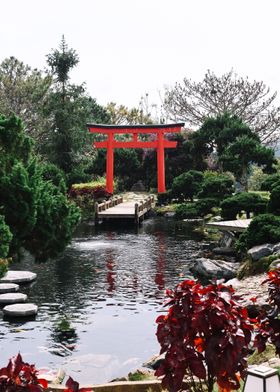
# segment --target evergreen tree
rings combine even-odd
[[[78,64],[79,60],[78,56],[75,50],[69,49],[63,36],[59,50],[53,50],[47,57],[47,63],[51,68],[55,80],[55,84],[50,95],[46,115],[52,117],[53,121],[43,153],[48,156],[49,160],[60,168],[66,173],[68,185],[74,181],[86,179],[86,171],[91,159],[93,153],[92,144],[92,137],[88,132],[86,125],[87,122],[101,122],[105,123],[109,121],[110,117],[106,110],[97,104],[96,101],[87,95],[84,85],[76,85],[70,84],[70,71]]]
[[[46,174],[45,167],[38,163],[32,151],[32,141],[24,132],[23,122],[15,116],[8,118],[0,116],[0,210],[13,236],[10,247],[10,255],[19,255],[20,247],[25,247],[37,258],[41,259],[55,256],[60,253],[71,239],[71,235],[79,219],[79,209],[68,202],[65,193],[66,188],[62,178],[57,185],[49,179],[43,179]]]
[[[193,145],[193,153],[200,157],[200,159],[206,161],[211,158],[216,161],[217,168],[221,171],[231,171],[245,188],[248,189],[248,177],[250,165],[253,163],[262,167],[267,172],[273,172],[273,163],[276,163],[273,150],[262,145],[258,136],[245,124],[236,115],[232,115],[228,113],[224,114],[215,118],[210,118],[206,119],[201,128],[191,136],[190,140]]]
[[[4,216],[0,215],[0,259],[4,258],[8,255],[9,251],[10,241],[11,243],[12,236],[11,232],[9,228],[5,222]],[[1,272],[0,274],[1,276]]]

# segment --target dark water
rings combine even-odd
[[[63,257],[45,264],[35,264],[28,256],[19,264],[13,265],[12,269],[27,269],[38,273],[38,279],[30,286],[23,287],[21,291],[27,293],[30,301],[39,305],[39,311],[35,320],[25,321],[0,321],[0,349],[1,367],[5,365],[10,357],[20,351],[26,362],[35,363],[37,367],[62,368],[80,383],[99,383],[124,375],[142,365],[143,362],[160,350],[155,336],[156,328],[155,320],[162,310],[165,288],[172,288],[183,278],[190,254],[198,248],[198,235],[194,236],[189,229],[178,226],[171,220],[155,217],[144,222],[142,227],[136,232],[134,227],[105,228],[96,230],[94,226],[86,225],[80,227]]]

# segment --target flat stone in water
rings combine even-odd
[[[27,283],[32,281],[36,279],[37,278],[37,274],[29,271],[14,271],[10,270],[12,271],[8,271],[6,275],[0,280],[0,282],[9,283]]]
[[[38,306],[34,304],[30,303],[27,303],[23,304],[18,304],[8,305],[3,308],[4,315],[12,317],[19,317],[19,316],[23,317],[36,315],[38,311]]]
[[[0,283],[0,294],[6,293],[10,293],[15,292],[19,290],[19,285],[14,283]]]
[[[0,304],[12,304],[25,302],[27,299],[27,295],[22,293],[7,293],[3,294],[0,294]]]

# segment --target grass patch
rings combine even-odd
[[[274,358],[275,358],[276,354],[275,353],[275,347],[269,344],[265,347],[267,348],[261,353],[258,353],[257,350],[250,356],[248,358],[248,365],[259,365],[265,362],[268,362],[269,359]]]

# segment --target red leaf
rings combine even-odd
[[[66,383],[66,387],[71,391],[74,392],[78,392],[79,390],[79,383],[75,381],[69,376],[69,377]]]
[[[189,366],[194,375],[201,379],[206,379],[206,370],[204,366],[203,361],[198,359],[199,358],[196,358],[189,362]]]
[[[46,388],[44,389],[48,388],[48,381],[44,379],[39,379],[37,380],[39,384],[43,386],[43,388]]]

